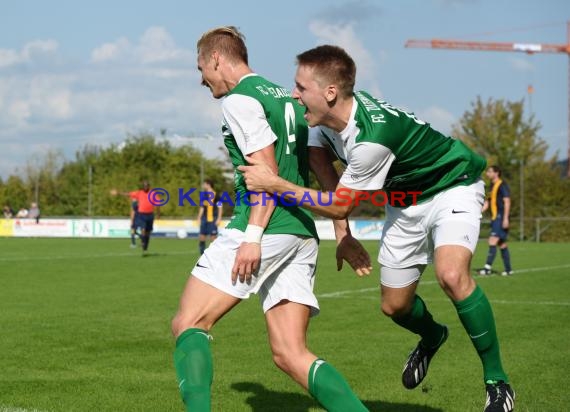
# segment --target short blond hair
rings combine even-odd
[[[197,53],[208,59],[213,51],[217,51],[233,62],[242,62],[248,65],[248,54],[245,42],[245,36],[234,26],[223,26],[206,31],[197,42]]]

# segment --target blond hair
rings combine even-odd
[[[245,43],[245,37],[235,26],[223,26],[206,31],[197,42],[197,53],[207,59],[209,59],[212,52],[215,51],[223,55],[231,61],[236,62],[242,62],[248,65],[248,55]]]

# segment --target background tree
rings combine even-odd
[[[458,124],[453,126],[452,135],[460,139],[487,159],[488,165],[497,164],[503,171],[503,176],[510,185],[512,200],[511,223],[513,238],[518,238],[520,231],[519,219],[521,211],[521,179],[523,179],[524,187],[523,199],[525,220],[524,237],[531,238],[534,234],[534,217],[555,217],[568,216],[570,212],[570,182],[562,177],[562,172],[555,156],[547,158],[548,145],[538,136],[541,126],[532,115],[525,117],[523,101],[514,102],[490,99],[484,103],[479,96],[472,105],[471,110],[464,113]],[[549,236],[570,239],[570,224],[560,225],[555,231],[549,231]]]
[[[16,214],[20,208],[28,208],[31,194],[28,188],[24,182],[19,176],[10,175],[3,185],[0,194],[2,207],[5,205],[9,205],[13,210]]]
[[[131,201],[122,196],[110,196],[110,190],[114,188],[124,191],[138,190],[142,180],[150,180],[151,186],[167,189],[171,196],[169,203],[161,209],[162,216],[194,218],[197,214],[198,208],[187,205],[178,206],[178,189],[185,191],[195,187],[199,192],[202,174],[214,180],[218,191],[231,190],[232,182],[224,176],[224,166],[218,161],[205,159],[201,152],[190,145],[175,148],[167,140],[157,140],[152,134],[143,133],[128,136],[124,143],[104,148],[94,145],[87,145],[75,154],[75,159],[66,161],[59,152],[49,152],[42,158],[36,157],[28,162],[23,179],[16,175],[10,176],[0,187],[0,204],[9,204],[16,210],[22,207],[27,207],[35,199],[36,187],[42,216],[87,216],[90,210],[92,216],[128,216]],[[231,215],[231,208],[224,204],[224,215]],[[198,204],[198,197],[196,193],[192,198]]]
[[[64,162],[64,157],[62,151],[50,150],[42,155],[37,154],[27,161],[25,169],[25,184],[27,189],[28,199],[28,208],[31,202],[37,202],[41,210],[41,205],[59,205],[61,198],[59,192],[57,176]]]

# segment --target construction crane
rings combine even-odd
[[[567,23],[567,44],[561,44],[522,43],[496,42],[462,41],[437,39],[429,40],[408,40],[404,47],[443,49],[450,49],[484,51],[519,52],[523,52],[528,54],[543,53],[562,53],[567,54],[569,59],[568,70],[568,151],[567,168],[566,175],[570,179],[570,20]]]

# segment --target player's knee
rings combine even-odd
[[[403,302],[383,300],[381,304],[381,311],[387,316],[391,318],[397,318],[406,315],[411,309],[411,304],[408,302]]]
[[[274,345],[272,345],[272,359],[275,365],[280,369],[289,374],[293,367],[294,360],[292,355],[292,351],[284,345],[277,347]]]
[[[455,268],[447,268],[445,269],[438,270],[437,277],[439,283],[441,287],[446,293],[450,297],[457,300],[464,295],[466,290],[471,288],[473,281],[469,274],[463,270]]]
[[[273,352],[272,357],[272,359],[275,365],[280,369],[286,373],[289,373],[291,369],[291,359],[284,353],[279,353]]]
[[[176,338],[186,330],[192,328],[196,328],[204,330],[209,331],[213,325],[208,323],[206,319],[202,317],[199,317],[184,315],[177,313],[172,320],[171,325],[171,330],[174,337]]]
[[[302,359],[302,351],[296,348],[288,347],[284,345],[281,348],[272,347],[272,358],[275,365],[280,369],[286,373],[290,375],[295,371],[298,366],[299,361]]]
[[[172,335],[176,338],[185,330],[182,327],[181,317],[177,314],[178,315],[175,315],[171,322],[171,329]]]

